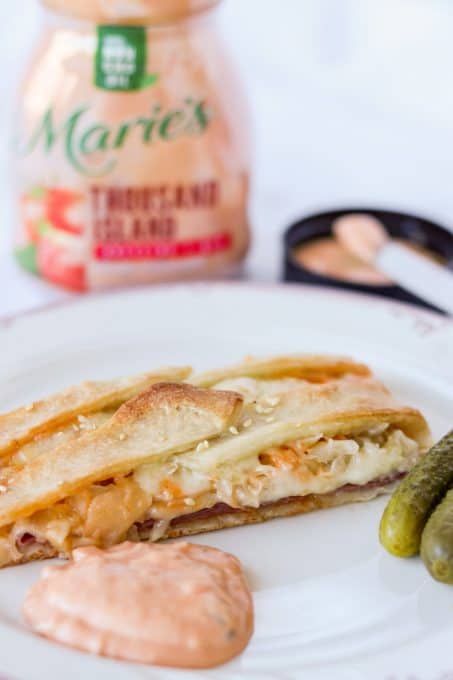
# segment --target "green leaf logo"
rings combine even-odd
[[[37,253],[35,244],[29,244],[25,246],[16,250],[14,254],[17,261],[22,267],[31,273],[38,274]]]
[[[46,190],[44,187],[38,186],[34,186],[28,191],[26,195],[30,198],[36,200],[42,200],[45,198],[46,194]]]

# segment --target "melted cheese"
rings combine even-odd
[[[364,485],[375,479],[399,472],[406,472],[412,467],[419,454],[417,443],[408,437],[400,430],[392,430],[386,433],[379,433],[375,437],[359,436],[353,439],[340,439],[319,437],[311,440],[297,440],[283,446],[274,447],[230,464],[224,463],[208,471],[202,469],[192,454],[176,456],[164,467],[156,463],[142,466],[135,471],[134,478],[140,486],[154,497],[154,501],[169,501],[168,495],[163,497],[159,490],[163,475],[177,484],[184,496],[192,497],[201,493],[212,493],[218,502],[224,502],[233,507],[249,506],[254,507],[287,497],[329,493],[347,484]],[[155,516],[151,507],[149,516]],[[192,507],[185,512],[194,512]]]
[[[42,543],[48,542],[60,553],[67,553],[75,547],[90,544],[107,547],[134,535],[130,528],[137,522],[154,519],[156,524],[151,538],[158,541],[172,519],[223,502],[233,507],[256,507],[288,497],[330,493],[347,484],[364,485],[378,478],[409,470],[420,454],[417,444],[400,430],[382,424],[373,433],[352,438],[319,436],[303,440],[295,440],[282,446],[276,446],[235,461],[233,465],[224,462],[206,471],[199,463],[200,458],[190,453],[174,456],[165,462],[142,465],[131,476],[114,480],[105,485],[95,484],[50,508],[18,521],[0,540],[0,562],[17,561],[34,546],[18,547],[20,539],[25,533],[34,536]]]

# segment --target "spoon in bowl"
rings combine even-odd
[[[377,219],[371,215],[354,213],[341,216],[334,221],[332,229],[337,240],[346,250],[365,263],[370,264],[407,290],[415,294],[426,301],[453,315],[453,274],[445,267],[440,265],[409,247],[392,239],[383,224]]]

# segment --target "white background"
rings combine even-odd
[[[312,210],[348,205],[378,205],[415,211],[453,226],[453,2],[438,0],[225,0],[219,17],[248,89],[255,120],[255,177],[252,211],[255,239],[248,265],[248,275],[260,279],[278,279],[281,256],[281,232],[289,220]],[[0,267],[0,315],[9,314],[63,297],[64,293],[19,271],[9,255],[11,234],[14,225],[11,210],[11,179],[8,158],[14,92],[40,18],[35,0],[0,0]]]

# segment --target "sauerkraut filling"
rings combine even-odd
[[[209,459],[209,445],[201,441],[196,451],[174,456],[167,460],[143,465],[126,477],[104,480],[85,489],[45,510],[39,511],[28,518],[20,520],[4,532],[0,545],[0,562],[19,561],[25,556],[36,553],[44,555],[52,549],[60,553],[67,553],[75,547],[88,544],[108,546],[127,538],[138,538],[137,528],[147,522],[151,528],[151,540],[159,540],[174,519],[222,504],[234,509],[253,508],[291,497],[330,493],[349,485],[364,486],[375,480],[401,476],[413,466],[420,454],[418,444],[401,430],[383,423],[370,431],[349,438],[343,435],[328,437],[321,435],[292,441],[231,462],[224,460],[211,467],[206,464]]]
[[[273,447],[230,464],[226,461],[213,471],[207,471],[197,465],[197,459],[193,456],[176,456],[162,467],[157,464],[143,465],[134,472],[134,480],[154,498],[149,511],[149,516],[158,519],[172,519],[177,505],[179,514],[194,511],[194,507],[207,507],[214,502],[222,502],[234,508],[255,507],[287,497],[329,493],[348,484],[363,485],[375,479],[407,471],[412,467],[419,455],[419,448],[416,442],[399,430],[382,425],[378,431],[349,439],[342,435],[328,438],[321,435],[308,439],[295,440],[279,447]]]

